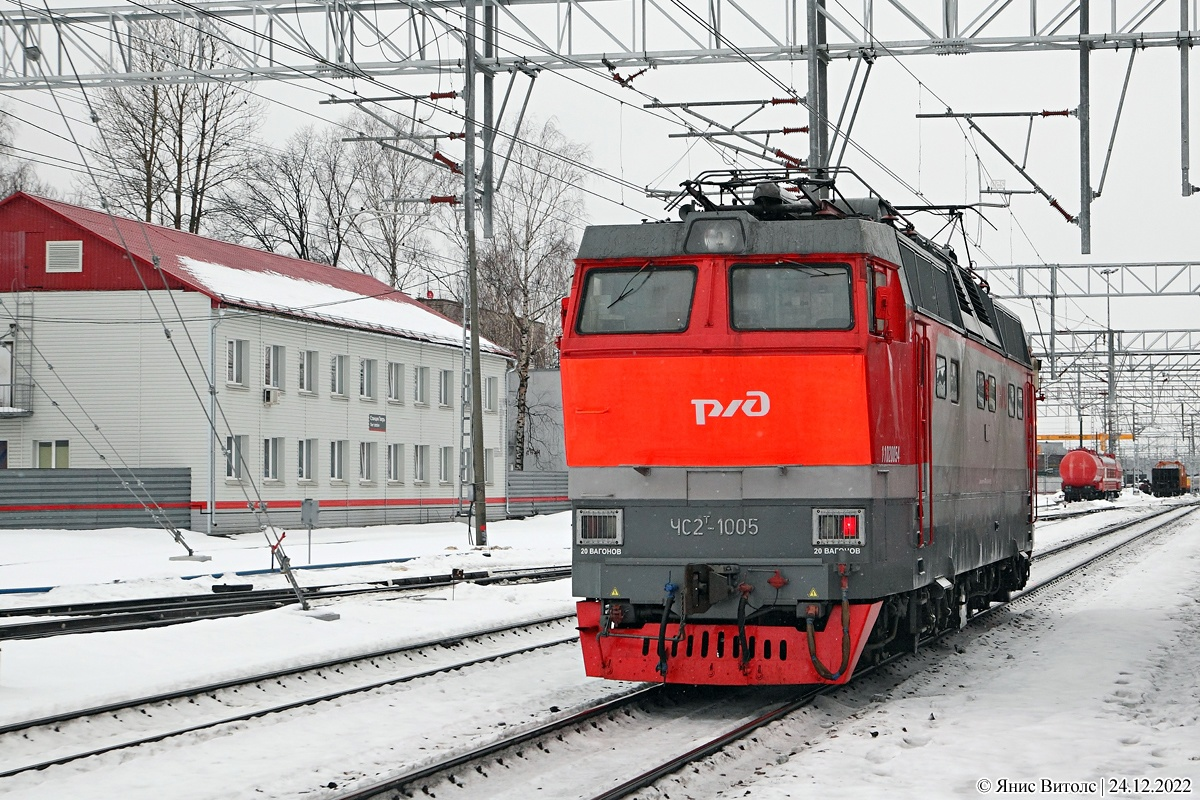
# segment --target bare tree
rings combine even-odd
[[[109,110],[102,116],[99,149],[112,159],[95,180],[107,204],[150,222],[157,222],[196,233],[201,231],[210,198],[221,184],[231,179],[244,160],[261,113],[261,104],[246,92],[221,82],[152,80],[142,83],[107,89],[102,95]],[[146,22],[141,36],[129,42],[130,71],[156,72],[171,69],[198,76],[220,67],[227,57],[226,45],[202,31],[185,31],[166,21]]]
[[[208,201],[223,185],[235,178],[250,150],[253,135],[262,116],[262,103],[255,97],[229,83],[207,82],[181,87],[170,96],[170,124],[172,139],[168,154],[170,192],[173,202],[170,212],[170,224],[177,229],[185,228],[192,233],[201,233]],[[185,52],[187,70],[201,72],[217,69],[225,49],[205,34],[197,34]]]
[[[160,154],[166,145],[167,85],[160,81],[152,81],[104,90],[102,95],[109,111],[98,120],[101,130],[97,150],[108,155],[110,161],[92,173],[97,188],[110,209],[123,212],[152,223],[165,191],[165,179],[159,163]],[[166,50],[155,43],[155,36],[169,42],[174,27],[166,22],[152,22],[147,25],[147,37],[129,51],[130,69],[148,72],[163,71],[169,62]],[[94,194],[91,186],[81,190],[85,196]]]
[[[558,319],[558,300],[568,292],[583,204],[579,187],[585,174],[580,164],[589,157],[585,146],[568,140],[550,119],[525,139],[518,139],[504,182],[493,200],[493,239],[481,239],[479,262],[480,306],[502,315],[514,331],[517,382],[514,433],[514,469],[523,470],[529,409],[527,401],[529,370],[536,365],[535,356],[546,341],[546,329],[554,330]]]
[[[0,198],[7,197],[17,191],[23,191],[43,196],[51,196],[55,194],[51,187],[39,179],[32,164],[28,161],[15,157],[12,150],[16,134],[14,122],[15,118],[4,108],[0,106]]]
[[[354,219],[352,243],[355,251],[354,266],[361,271],[374,276],[398,289],[410,289],[423,273],[422,263],[426,263],[432,246],[427,231],[434,208],[429,203],[417,202],[405,203],[405,199],[427,199],[443,191],[434,167],[404,153],[394,144],[384,140],[402,131],[415,135],[425,131],[416,121],[399,115],[382,120],[363,114],[352,122],[363,137],[378,137],[380,141],[358,142],[354,149],[360,180],[357,196],[361,207]]]
[[[245,241],[274,252],[288,252],[296,257],[338,266],[354,227],[356,211],[354,199],[359,180],[360,165],[342,141],[340,133],[332,128],[321,131],[308,125],[293,134],[279,151],[263,149],[222,192],[218,210],[213,213],[220,218],[218,229],[223,237],[236,241]]]

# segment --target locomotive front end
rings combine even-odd
[[[911,649],[1026,584],[1031,553],[1036,458],[1035,371],[1023,327],[948,250],[921,237],[878,198],[825,200],[828,185],[800,175],[767,185],[740,171],[684,184],[704,210],[685,210],[681,222],[587,228],[581,244],[561,342],[564,424],[573,524],[573,583],[587,673],[614,679],[705,684],[845,683],[859,664]],[[726,206],[711,201],[704,188],[737,198]]]
[[[574,584],[587,673],[615,679],[720,684],[842,682],[849,678],[879,608],[862,566],[885,556],[884,518],[911,518],[912,511],[877,499],[881,477],[874,465],[867,385],[868,265],[861,255],[795,252],[796,243],[772,242],[750,214],[694,215],[686,224],[589,228],[582,247],[561,343],[565,425],[574,517]],[[877,291],[887,292],[886,274]]]

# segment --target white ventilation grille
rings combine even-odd
[[[604,544],[623,545],[623,509],[577,509],[576,516],[576,543],[580,545]]]
[[[46,273],[82,273],[82,241],[46,241]]]

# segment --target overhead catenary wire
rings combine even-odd
[[[729,44],[734,47],[735,51],[736,50],[736,46],[729,42],[727,37],[723,37],[723,40],[727,42]],[[765,72],[760,66],[756,65],[754,65],[755,67],[765,74],[770,74]],[[772,80],[778,85],[782,86],[782,85],[776,78],[775,80],[773,76],[771,76]],[[704,24],[712,30],[712,26],[707,24],[705,21],[701,20],[702,24]],[[379,81],[376,79],[372,79],[372,80],[376,80],[377,84]],[[909,70],[909,71],[911,75],[911,70]],[[876,163],[880,163],[877,161],[876,159]],[[715,29],[713,29],[714,31],[715,33]],[[742,55],[744,56],[744,52]]]
[[[239,452],[238,456],[249,479],[249,485],[254,489],[257,504],[250,496],[245,483],[238,482],[246,498],[251,511],[257,519],[260,513],[266,522],[262,529],[263,533],[280,565],[281,570],[291,585],[302,608],[308,610],[309,604],[290,566],[290,561],[282,545],[282,536],[277,533],[278,529],[271,525],[266,509],[245,458],[245,454]],[[131,252],[117,223],[110,209],[108,215],[120,244],[125,251],[130,267],[134,270],[151,306],[163,327],[164,332],[191,388],[195,397],[208,421],[210,429],[216,432],[216,420],[210,416],[198,391],[189,369],[172,336],[161,311],[137,264],[137,260]],[[204,366],[203,361],[188,328],[184,325],[184,332],[203,374],[207,375],[210,381],[209,386],[215,387],[216,375],[209,375]],[[151,254],[153,267],[167,288],[167,277],[161,269],[159,260],[149,239],[144,225],[139,225]],[[112,155],[99,123],[99,116],[93,111],[91,115],[97,126],[110,159]],[[233,438],[232,427],[219,404],[214,403],[218,409],[231,439]],[[166,292],[174,307],[178,318],[181,315],[172,292]],[[80,145],[75,141],[81,160],[87,163]],[[51,95],[58,103],[52,86],[48,83]],[[82,96],[87,99],[87,92],[80,86]],[[72,59],[69,48],[66,52],[67,59]],[[215,513],[215,509],[209,509],[210,513]],[[230,454],[226,452],[227,460]]]
[[[995,259],[991,259],[990,255],[986,255],[986,252],[985,254],[987,258],[988,256],[989,260],[993,260]],[[916,78],[916,76],[912,76],[915,78]],[[907,71],[909,72],[911,73],[911,71]],[[919,84],[919,80],[918,78],[918,82]],[[905,67],[906,69],[907,70],[907,67]]]
[[[267,40],[274,46],[282,47],[307,56],[311,56],[311,53],[304,53],[298,49],[286,43],[272,37],[265,36],[261,33],[229,21],[224,21],[229,25],[253,37]],[[568,160],[573,164],[590,172],[611,181],[620,181],[619,177],[595,168],[590,165],[581,162]],[[615,200],[609,196],[592,192],[584,188],[583,192],[594,196],[601,200],[623,206],[627,206],[624,202]],[[192,9],[198,14],[207,14],[214,17],[217,16],[211,12],[199,7],[194,6],[181,0],[178,4]],[[343,91],[340,86],[330,83],[326,80],[311,76],[305,76],[305,78],[318,83],[325,83],[339,91]],[[361,76],[362,78],[380,86],[387,86],[384,82],[377,78],[369,76]],[[185,25],[199,31],[201,29],[183,20],[178,20],[172,17],[171,21],[181,25]],[[133,4],[138,6],[146,10],[162,14],[159,10],[152,7],[134,2]],[[245,48],[241,45],[231,40],[226,40],[226,44],[231,46]],[[680,119],[670,120],[685,127],[689,124],[684,120]],[[546,154],[561,159],[561,155],[552,151],[542,151]],[[461,119],[463,115],[442,109],[453,116]],[[510,135],[499,129],[496,133],[503,138]],[[593,68],[586,68],[596,75],[600,73]],[[525,144],[536,148],[536,144],[526,141]],[[641,187],[637,187],[631,184],[626,188],[636,188],[640,190]],[[433,108],[428,102],[422,101],[424,105]],[[616,99],[605,93],[600,92],[611,99]],[[567,78],[573,82],[580,83],[572,78]],[[599,91],[592,87],[585,87],[595,91]],[[645,97],[650,98],[650,96],[642,93]],[[664,116],[663,119],[669,119]],[[458,13],[453,11],[450,13]]]
[[[54,376],[63,390],[83,415],[128,475],[122,475],[95,443],[89,435],[72,417],[43,384],[35,379],[31,365],[15,362],[28,378],[32,386],[36,387],[107,468],[150,516],[155,523],[171,534],[176,543],[186,550],[188,558],[207,560],[207,556],[199,558],[168,514],[145,487],[136,470],[129,465],[101,427],[45,355],[26,330],[16,335],[25,335],[32,350],[46,366],[48,372]],[[22,318],[15,310],[11,310],[0,295],[0,308],[18,325]],[[140,494],[135,487],[141,488],[145,494]]]

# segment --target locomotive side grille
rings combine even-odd
[[[863,545],[863,512],[859,510],[837,509],[813,509],[813,545]]]
[[[619,545],[623,544],[623,511],[619,509],[578,509],[576,513],[576,543],[581,545],[588,544],[604,544]]]

